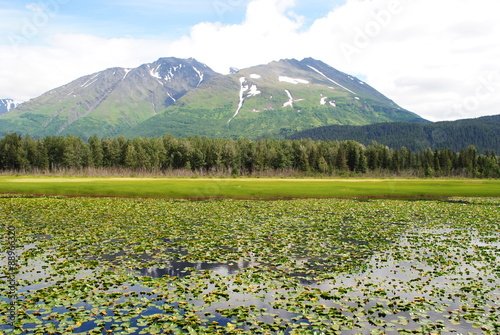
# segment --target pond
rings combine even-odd
[[[0,333],[167,334],[414,334],[448,333],[499,334],[500,327],[500,198],[447,199],[418,201],[380,199],[367,201],[352,199],[178,201],[155,199],[129,199],[45,197],[31,198],[5,196],[0,199],[1,219],[5,226],[15,228],[15,252],[17,260],[16,316],[12,326],[7,316],[10,308],[7,255],[12,243],[3,238],[0,262],[1,270]]]

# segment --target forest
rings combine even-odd
[[[466,119],[454,121],[447,121],[432,123],[419,123],[399,122],[379,123],[361,126],[332,125],[308,130],[290,135],[288,138],[293,140],[305,138],[310,138],[314,140],[353,140],[368,145],[375,141],[393,148],[400,148],[405,147],[414,151],[422,151],[428,148],[432,150],[449,149],[456,152],[470,145],[474,145],[479,153],[485,153],[492,150],[496,152],[500,152],[500,115],[482,117],[474,119]]]
[[[57,173],[64,170],[81,171],[91,168],[95,171],[109,172],[120,170],[136,174],[147,173],[166,175],[172,171],[185,171],[195,175],[240,176],[254,176],[267,175],[271,176],[354,177],[372,176],[431,177],[453,177],[496,178],[500,177],[500,159],[492,150],[481,153],[472,145],[458,151],[447,149],[413,151],[405,147],[394,149],[376,142],[366,145],[352,140],[342,141],[314,141],[310,139],[292,140],[265,139],[259,140],[237,139],[219,139],[195,137],[177,138],[167,134],[160,138],[141,138],[127,139],[123,137],[109,138],[90,137],[86,142],[82,138],[71,136],[51,136],[43,138],[35,138],[13,134],[6,134],[0,141],[0,169],[4,174],[13,173]]]

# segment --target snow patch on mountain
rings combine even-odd
[[[293,108],[293,103],[294,101],[292,96],[290,92],[291,91],[286,90],[285,91],[287,94],[289,98],[289,101],[285,103],[284,102],[283,108],[285,108],[289,106]]]
[[[152,77],[156,79],[162,86],[163,84],[161,80],[164,79],[160,76],[159,71],[161,67],[161,64],[154,69],[150,69],[149,72]],[[149,68],[149,65],[148,66]]]
[[[259,79],[262,77],[258,74],[250,74],[250,78],[253,79]]]
[[[179,66],[174,66],[169,69],[168,73],[164,78],[164,80],[169,81],[171,81],[174,77],[176,72],[182,69],[183,68],[183,64],[179,64]]]
[[[173,96],[172,98],[172,96],[169,92],[166,92],[168,96],[172,99],[175,104],[176,100]]]
[[[328,97],[322,97],[320,103],[322,105],[326,105],[326,104]]]
[[[122,81],[125,80],[125,79],[128,75],[132,69],[123,69],[125,72],[125,74],[123,78],[122,77]]]
[[[294,108],[294,107],[293,103],[296,102],[304,101],[304,99],[294,99],[290,91],[289,90],[285,90],[285,91],[289,98],[289,101],[285,103],[284,102],[283,108],[290,107]]]
[[[173,69],[169,69],[168,73],[167,74],[164,78],[166,81],[170,81],[174,78],[174,74],[172,70]]]
[[[152,77],[156,78],[160,80],[163,78],[159,75],[159,69],[161,68],[161,64],[159,65],[154,69],[150,69],[149,71]]]
[[[177,66],[173,66],[169,68],[167,73],[164,76],[160,75],[161,67],[165,64],[160,64],[154,68],[151,68],[151,64],[147,64],[148,69],[149,67],[149,72],[152,77],[158,80],[159,83],[163,85],[165,84],[165,81],[170,82],[174,77],[176,72],[181,70],[184,66],[182,63]],[[198,87],[204,79],[204,74],[196,68],[197,67],[192,66],[193,70],[197,73],[199,77],[199,80]]]
[[[296,85],[300,83],[301,84],[309,84],[309,81],[302,79],[295,78],[291,78],[286,76],[279,76],[279,81],[282,82],[290,83]]]
[[[199,77],[199,82],[197,86],[198,88],[199,86],[202,82],[204,78],[204,74],[195,67],[193,65],[193,68],[198,75]]]
[[[248,92],[247,97],[250,97],[255,96],[261,94],[261,90],[260,92],[255,84],[253,84],[250,89],[249,94]]]
[[[20,105],[24,101],[20,101],[9,99],[0,99],[0,114],[3,114],[8,112]]]
[[[237,109],[235,113],[228,122],[228,124],[238,115],[243,105],[244,101],[244,93],[249,90],[249,87],[246,81],[246,79],[245,77],[241,77],[239,78],[240,84],[239,99],[239,103]]]
[[[88,80],[83,84],[82,83],[81,88],[86,88],[91,85],[97,81],[96,77],[98,77],[100,73],[97,73]]]
[[[351,93],[356,95],[356,93],[345,87],[340,84],[332,79],[328,77],[323,73],[317,69],[309,65],[306,65],[310,68],[328,80],[332,82],[338,86]]]
[[[90,86],[98,80],[99,79],[94,79],[94,80],[84,86],[82,86],[82,88],[86,88]]]

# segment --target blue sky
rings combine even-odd
[[[27,100],[82,76],[111,67],[135,67],[162,57],[193,57],[222,73],[226,73],[230,66],[242,68],[285,58],[317,58],[340,70],[363,79],[403,107],[433,121],[458,119],[499,113],[500,97],[500,69],[498,63],[500,56],[500,22],[494,9],[498,7],[498,0],[190,0],[111,0],[107,1],[87,0],[0,0],[0,98]]]
[[[3,8],[15,11],[20,21],[25,17],[29,17],[33,12],[33,4],[41,6],[53,2],[59,5],[58,15],[51,19],[51,26],[59,25],[65,28],[67,33],[79,33],[84,32],[107,38],[131,36],[138,38],[147,38],[161,36],[176,38],[188,34],[191,27],[201,22],[220,22],[224,24],[238,24],[244,20],[247,6],[250,0],[175,0],[171,1],[151,0],[138,1],[134,0],[112,0],[108,1],[88,0],[44,0],[36,2],[11,0],[9,1],[0,1]],[[293,10],[304,17],[306,26],[323,16],[337,6],[343,4],[346,0],[297,0]]]

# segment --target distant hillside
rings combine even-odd
[[[470,119],[423,124],[399,122],[393,123],[383,123],[361,126],[331,126],[321,127],[297,133],[288,137],[292,139],[298,139],[309,138],[315,140],[353,140],[367,145],[374,141],[395,148],[405,147],[414,151],[418,151],[430,148],[434,150],[448,148],[458,152],[472,144],[481,152],[488,150],[494,150],[496,154],[500,153],[500,115]]]

